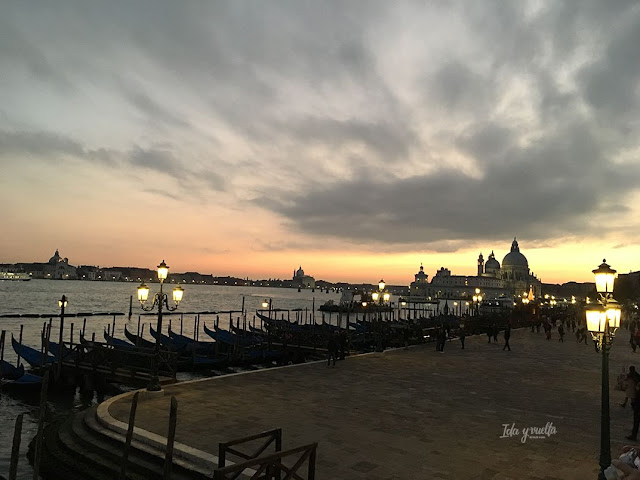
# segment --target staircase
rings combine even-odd
[[[108,429],[99,423],[96,414],[96,406],[75,414],[63,421],[50,424],[45,427],[40,468],[41,476],[49,480],[111,480],[120,478],[125,438],[121,434]],[[126,475],[127,480],[163,479],[164,452],[134,439],[129,450]],[[183,461],[174,457],[171,480],[179,480],[212,478],[213,466],[209,472],[189,470]],[[32,440],[29,449],[29,457],[32,461],[34,444]]]

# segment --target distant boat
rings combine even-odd
[[[27,281],[32,280],[28,273],[20,273],[4,271],[0,271],[0,280],[5,281]]]

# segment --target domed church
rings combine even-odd
[[[498,278],[502,280],[504,285],[504,289],[517,295],[528,291],[532,286],[535,296],[541,295],[541,282],[530,272],[527,258],[521,253],[517,239],[515,236],[511,246],[510,252],[505,255],[502,262],[502,267],[495,257],[493,250],[485,265],[481,253],[478,260],[478,276]]]

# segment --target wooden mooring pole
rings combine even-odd
[[[0,363],[4,358],[5,340],[6,332],[5,330],[2,330],[0,334]]]
[[[128,430],[126,435],[125,444],[123,452],[120,476],[120,480],[126,480],[126,473],[128,458],[129,451],[132,439],[135,421],[135,419],[139,395],[139,392],[137,392],[133,395],[129,418]]]
[[[47,393],[50,373],[48,370],[44,376],[41,388],[40,399],[40,404],[37,434],[35,440],[35,450],[33,464],[33,480],[39,480],[40,463],[42,454],[42,446],[44,422],[46,407]]]
[[[16,480],[17,474],[17,469],[21,439],[22,426],[23,420],[23,414],[19,414],[16,419],[12,447],[10,462],[9,480]]]
[[[177,411],[178,405],[176,397],[172,395],[171,400],[168,435],[167,436],[167,445],[165,457],[163,480],[170,480],[172,474],[173,454],[175,436],[177,419]]]
[[[23,332],[24,325],[22,323],[20,326],[19,341],[19,343],[22,344]],[[17,354],[16,367],[19,367],[20,365],[20,361],[21,359],[19,351]]]

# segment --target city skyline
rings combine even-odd
[[[545,283],[588,282],[603,258],[620,273],[640,270],[640,245],[634,235],[640,226],[639,162],[640,6],[626,3],[578,2],[303,2],[284,0],[259,4],[243,1],[215,3],[127,2],[89,6],[69,0],[7,4],[0,19],[0,65],[4,73],[0,99],[0,199],[5,207],[0,251],[5,262],[47,261],[55,247],[74,264],[127,265],[152,268],[163,258],[175,270],[255,278],[278,276],[287,279],[300,264],[314,278],[355,283],[409,283],[422,262],[430,277],[442,266],[459,275],[474,275],[476,256],[494,251],[500,262],[516,236],[533,272]]]

